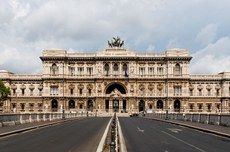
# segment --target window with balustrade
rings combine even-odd
[[[163,67],[157,67],[157,75],[163,75]]]
[[[149,76],[153,76],[154,74],[154,67],[148,67],[148,74]]]
[[[145,74],[145,67],[139,67],[139,74],[140,76],[144,76]]]
[[[182,94],[182,90],[181,86],[174,86],[174,96],[180,96]]]
[[[84,74],[84,67],[78,67],[78,75],[83,76]]]
[[[58,95],[58,86],[51,86],[50,89],[50,95]]]
[[[69,73],[69,75],[74,76],[75,74],[75,67],[68,66],[70,67],[68,67]]]
[[[92,74],[93,76],[93,67],[87,67],[87,75],[91,76]]]

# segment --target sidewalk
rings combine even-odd
[[[22,132],[34,129],[50,126],[65,122],[81,119],[86,118],[84,117],[78,117],[74,118],[66,119],[62,120],[61,118],[61,120],[45,121],[29,123],[17,125],[4,127],[0,127],[0,137],[7,136],[13,134]]]
[[[176,120],[166,120],[160,119],[149,117],[142,117],[144,118],[151,119],[155,120],[169,123],[178,125],[187,127],[198,130],[205,132],[206,132],[222,136],[230,138],[230,127],[221,126],[217,125],[214,125],[202,123],[186,121]]]

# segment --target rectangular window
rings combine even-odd
[[[87,67],[87,75],[92,75],[93,73],[93,67]]]
[[[88,89],[88,92],[90,96],[91,94],[91,89]]]
[[[145,68],[144,67],[140,67],[139,70],[139,75],[144,76],[145,74]]]
[[[182,90],[181,86],[175,86],[174,89],[174,95],[176,96],[180,96],[182,91]]]
[[[219,96],[220,94],[220,92],[218,88],[216,91],[216,96]]]
[[[57,86],[53,86],[51,87],[50,88],[50,94],[53,95],[58,95],[58,87]]]
[[[82,89],[79,89],[79,94],[82,95]]]
[[[199,96],[202,96],[202,90],[201,89],[197,90],[199,91]]]
[[[163,67],[158,67],[157,70],[157,74],[159,75],[163,75]]]
[[[17,94],[16,93],[16,89],[13,89],[13,95]]]
[[[193,96],[193,89],[190,89],[189,92],[190,92],[190,96]]]
[[[84,67],[78,67],[78,75],[84,75]]]
[[[30,90],[30,96],[33,96],[33,90]]]
[[[73,95],[73,89],[70,89],[70,94]]]
[[[22,89],[22,95],[23,97],[25,93],[25,89]]]
[[[150,75],[154,75],[154,68],[153,67],[149,67],[148,70],[148,74]]]
[[[211,90],[210,89],[206,90],[208,91],[207,95],[210,96],[211,96]]]
[[[39,89],[39,96],[42,96],[42,91],[43,90]]]

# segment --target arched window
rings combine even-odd
[[[119,70],[118,64],[116,62],[113,67],[114,74],[117,75]]]
[[[123,64],[122,71],[123,69],[123,75],[126,77],[128,77],[128,69],[127,64]]]
[[[51,74],[54,75],[58,74],[58,67],[55,63],[53,64],[52,65],[50,71]]]
[[[158,100],[157,103],[157,109],[163,109],[163,101],[162,100]]]
[[[104,66],[105,75],[108,76],[109,74],[109,69],[110,69],[108,64],[106,63]]]
[[[177,63],[174,68],[174,75],[181,75],[182,71],[181,73],[181,66]]]

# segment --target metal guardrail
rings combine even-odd
[[[171,120],[178,120],[187,121],[203,123],[216,125],[229,126],[230,126],[230,114],[213,114],[195,113],[169,113],[168,115],[168,119]],[[147,117],[149,117],[161,119],[166,119],[166,113],[148,113],[144,115]]]

